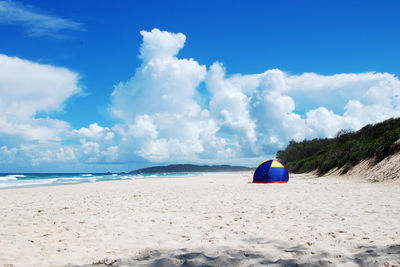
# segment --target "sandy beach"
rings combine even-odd
[[[198,266],[206,264],[213,266],[286,265],[312,264],[320,266],[400,266],[400,187],[398,183],[370,183],[349,177],[330,177],[318,178],[309,174],[303,175],[291,175],[289,184],[251,184],[251,172],[221,173],[185,178],[168,178],[92,183],[73,185],[0,190],[0,266],[86,266],[106,264],[114,266]]]

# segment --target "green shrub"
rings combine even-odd
[[[400,118],[394,119],[393,118],[374,125],[368,125],[356,132],[352,132],[348,130],[343,130],[339,131],[335,138],[327,139],[322,139],[304,140],[300,142],[291,141],[285,150],[278,151],[277,156],[278,160],[284,163],[290,172],[301,173],[317,170],[318,174],[322,175],[334,168],[342,168],[342,173],[345,173],[364,159],[374,158],[374,162],[377,163],[392,154],[400,150],[400,145],[393,145],[400,137]]]

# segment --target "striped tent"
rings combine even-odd
[[[289,179],[289,175],[287,170],[285,166],[280,162],[276,160],[268,160],[263,162],[259,165],[255,171],[253,178],[253,183],[287,183]]]

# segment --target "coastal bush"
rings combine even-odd
[[[286,149],[277,152],[277,156],[278,160],[285,164],[290,172],[299,173],[309,172],[316,170],[320,176],[335,168],[341,169],[342,175],[363,160],[373,158],[375,164],[379,162],[390,155],[400,151],[400,118],[394,119],[393,118],[374,125],[367,125],[358,131],[342,130],[338,132],[334,138],[304,140],[300,142],[290,141]]]
[[[326,139],[321,139],[305,140],[301,142],[295,142],[294,140],[290,141],[286,149],[281,151],[277,151],[277,158],[282,162],[286,162],[286,163],[312,156],[323,148],[332,143],[332,139],[324,138]]]

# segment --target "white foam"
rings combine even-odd
[[[23,175],[8,175],[4,177],[0,177],[0,181],[15,180],[17,180],[19,178],[26,177]]]
[[[72,184],[76,184],[90,182],[98,182],[106,180],[133,180],[140,179],[153,178],[182,177],[190,175],[188,174],[181,175],[173,174],[158,173],[158,174],[145,175],[141,174],[116,174],[106,175],[84,174],[57,177],[56,175],[40,175],[36,176],[30,175],[26,177],[25,175],[19,174],[8,175],[0,177],[0,188],[11,188],[37,186],[43,185]],[[24,177],[24,179],[20,179]]]
[[[76,177],[66,177],[64,178],[58,178],[58,181],[67,181],[65,180],[79,181],[87,179],[88,178]]]
[[[51,184],[55,181],[53,181],[49,179],[45,180],[44,179],[42,180],[32,180],[24,181],[20,183],[16,182],[12,182],[6,183],[8,182],[2,183],[0,183],[0,188],[7,188],[14,187],[12,188],[21,187],[37,186],[42,185]]]

